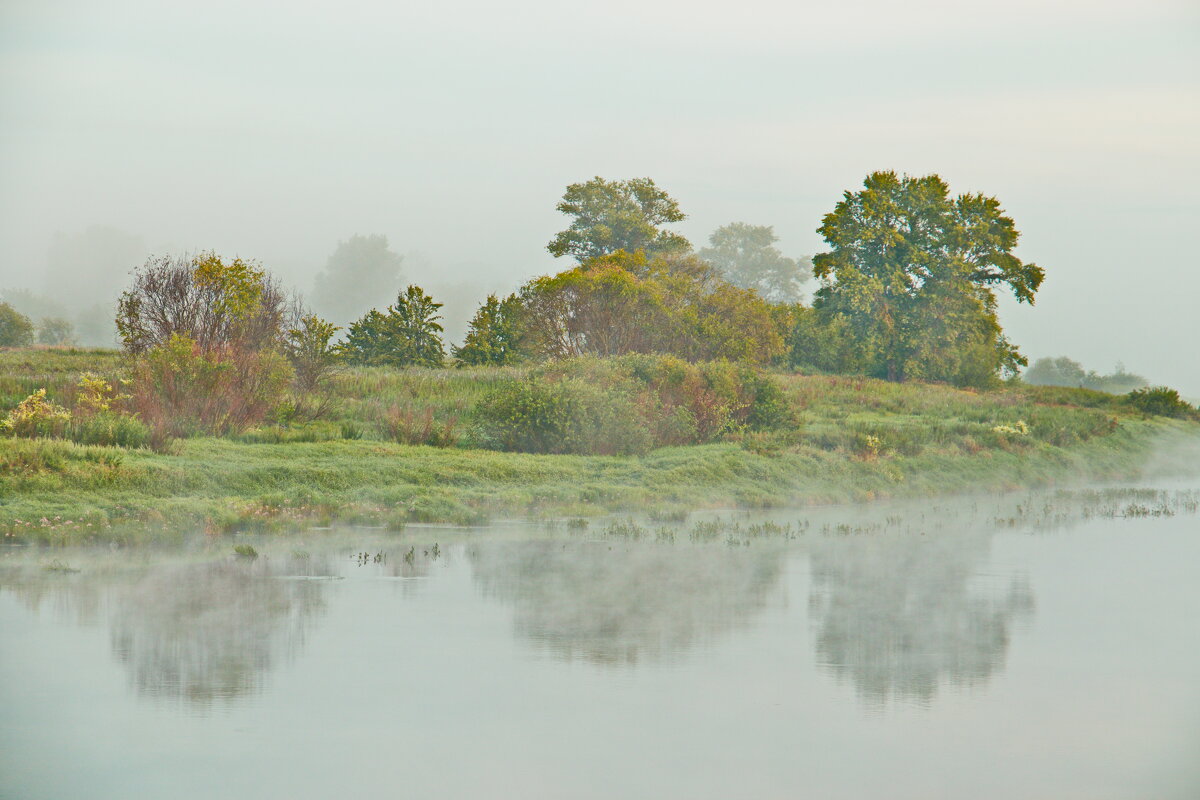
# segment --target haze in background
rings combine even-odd
[[[403,281],[421,283],[443,302],[453,336],[488,291],[509,291],[533,275],[563,268],[543,248],[565,220],[553,209],[566,184],[592,177],[653,177],[692,216],[677,228],[700,247],[714,228],[734,220],[775,226],[783,252],[794,257],[823,249],[815,229],[842,194],[876,169],[942,174],[953,190],[997,195],[1024,235],[1019,254],[1044,266],[1048,276],[1034,309],[1003,305],[1006,330],[1029,357],[1065,354],[1104,372],[1118,360],[1152,380],[1200,396],[1195,305],[1200,285],[1193,242],[1200,199],[1200,10],[1188,0],[1033,2],[849,2],[838,4],[612,2],[588,8],[553,2],[418,4],[222,1],[186,6],[141,0],[46,0],[0,6],[0,288],[60,293],[63,304],[109,303],[145,252],[210,250],[257,259],[305,292],[338,244],[356,234],[382,234],[404,259]],[[71,261],[81,237],[98,243],[96,259]]]

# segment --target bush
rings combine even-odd
[[[394,406],[385,413],[382,422],[383,434],[388,438],[404,444],[440,447],[452,447],[458,442],[455,430],[457,419],[453,417],[442,422],[436,420],[432,409],[427,408],[419,412],[409,407]]]
[[[1197,410],[1180,398],[1177,390],[1165,386],[1141,388],[1125,395],[1126,403],[1146,414],[1179,418],[1188,418],[1196,415]]]
[[[632,355],[614,359],[572,359],[552,363],[534,372],[525,380],[507,381],[486,395],[476,408],[485,443],[501,449],[543,453],[641,454],[655,447],[709,442],[736,431],[777,429],[794,424],[794,414],[780,387],[771,379],[747,366],[721,362],[691,364],[675,357]]]
[[[176,436],[238,432],[267,419],[282,400],[292,376],[292,371],[285,357],[272,350],[252,351],[233,348],[204,352],[192,339],[175,334],[166,345],[152,349],[136,362],[134,371],[132,404],[143,419],[157,430]]]
[[[105,411],[82,417],[76,417],[67,431],[68,438],[80,444],[93,445],[116,446],[130,448],[141,448],[151,446],[153,437],[150,427],[135,417],[128,415]]]
[[[71,414],[67,409],[46,399],[46,390],[43,388],[36,391],[20,403],[0,423],[0,430],[9,435],[25,438],[57,438],[64,434],[71,420]]]

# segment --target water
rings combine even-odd
[[[1194,491],[1070,494],[702,518],[678,526],[593,524],[585,531],[513,525],[470,532],[418,527],[393,538],[367,532],[254,542],[263,556],[253,561],[233,557],[228,542],[179,553],[9,551],[0,564],[0,797],[9,798],[645,797],[738,798],[1194,798],[1200,796],[1200,530]]]

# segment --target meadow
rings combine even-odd
[[[478,405],[497,386],[526,376],[527,368],[404,369],[345,368],[332,379],[329,407],[321,419],[304,420],[299,413],[282,413],[274,422],[227,435],[181,438],[155,450],[82,444],[64,439],[0,438],[0,532],[8,541],[59,544],[179,540],[201,531],[212,537],[250,530],[281,531],[355,525],[397,530],[414,521],[475,525],[494,518],[576,519],[630,511],[670,516],[701,508],[781,506],[1079,483],[1133,478],[1171,442],[1197,440],[1200,424],[1142,414],[1119,397],[1089,390],[1009,384],[992,391],[963,390],[939,384],[891,383],[866,378],[773,374],[791,410],[790,423],[763,430],[734,426],[710,443],[655,448],[629,455],[540,454],[491,450]],[[41,388],[56,402],[71,406],[82,374],[99,374],[119,386],[128,369],[119,352],[106,350],[29,349],[0,351],[0,414]]]

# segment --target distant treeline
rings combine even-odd
[[[1102,375],[1093,370],[1085,370],[1081,364],[1064,356],[1056,358],[1039,358],[1021,377],[1027,383],[1035,385],[1056,386],[1084,388],[1116,394],[1124,394],[1148,386],[1149,382],[1142,376],[1128,372],[1120,363],[1112,374]]]

